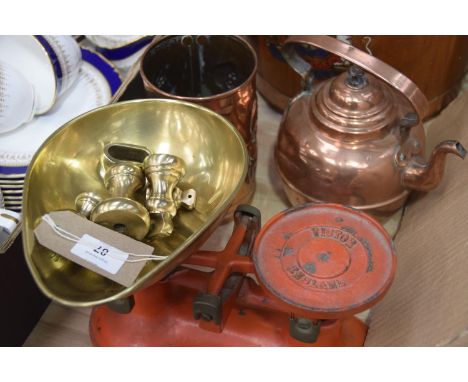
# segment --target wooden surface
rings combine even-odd
[[[273,147],[277,136],[281,115],[270,108],[260,96],[259,99],[258,130],[257,137],[258,141],[257,186],[256,192],[252,204],[261,210],[263,224],[275,214],[287,208],[288,204],[283,193],[275,168],[273,160]],[[89,309],[71,309],[52,303],[26,342],[24,346],[89,346],[88,325]],[[222,249],[232,230],[232,225],[228,224],[220,227],[203,247],[205,249],[218,250]],[[395,231],[399,221],[399,215],[385,224],[388,230]],[[382,323],[382,318],[377,318],[383,314],[375,315],[376,324],[380,331],[389,332]],[[410,277],[405,274],[400,264],[397,273],[398,281]],[[453,184],[453,172],[447,178],[444,189],[448,188],[447,184]],[[380,339],[376,337],[376,330],[374,330],[372,343],[377,344]],[[399,256],[411,257],[412,253],[400,253]],[[413,297],[417,297],[417,288],[413,285]],[[450,114],[453,108],[449,108],[444,115]],[[444,208],[439,206],[433,211],[436,212]],[[449,164],[454,166],[454,161],[450,159]],[[406,240],[411,241],[411,234]],[[460,99],[455,106],[460,105]],[[468,278],[465,278],[465,283],[468,283]],[[366,312],[360,317],[366,317]],[[428,211],[433,209],[427,206]],[[380,313],[386,310],[381,308]],[[385,298],[381,304],[386,303]],[[405,251],[402,247],[400,252]],[[437,195],[441,196],[441,191]]]

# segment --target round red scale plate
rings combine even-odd
[[[307,204],[281,212],[268,221],[259,234],[254,248],[253,257],[257,275],[266,289],[284,302],[300,309],[318,313],[318,318],[338,318],[365,310],[380,300],[388,289],[394,277],[396,266],[396,259],[391,238],[379,223],[362,212],[341,205],[329,204]]]

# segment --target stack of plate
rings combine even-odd
[[[21,212],[21,208],[23,191],[23,187],[24,179],[27,167],[23,166],[13,167],[6,167],[0,166],[0,188],[3,195],[3,199],[5,208],[18,212]]]
[[[13,243],[14,241],[21,231],[22,227],[21,213],[15,213],[10,210],[6,211],[4,209],[1,213],[3,221],[2,226],[0,226],[0,254],[5,253]],[[15,228],[11,231],[11,226],[14,221]],[[4,226],[5,219],[10,222]]]
[[[101,55],[88,49],[82,48],[82,63],[78,79],[59,99],[47,114],[37,116],[30,122],[14,130],[0,135],[0,187],[4,200],[6,209],[21,212],[24,181],[28,166],[34,154],[48,137],[65,123],[77,116],[92,109],[109,103],[113,95],[122,83],[118,70],[106,59]]]
[[[146,46],[153,40],[154,36],[144,35],[87,35],[86,39],[93,45],[95,50],[111,61],[123,74],[127,74],[130,69],[144,52]]]
[[[4,208],[4,204],[3,195],[1,191],[1,186],[0,189],[0,208]]]

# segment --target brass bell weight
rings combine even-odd
[[[177,186],[185,174],[185,163],[181,158],[168,154],[147,154],[143,163],[124,161],[106,161],[104,177],[104,184],[111,197],[104,199],[93,192],[84,192],[78,195],[75,200],[75,207],[78,213],[94,222],[138,240],[143,240],[147,235],[149,239],[166,237],[172,234],[174,228],[173,219],[179,208],[183,207],[188,210],[194,209],[196,200],[196,192],[192,189],[183,190]],[[119,148],[123,148],[125,154],[131,145],[118,144]],[[145,194],[138,194],[146,185]],[[145,206],[137,200],[143,200],[146,196]]]
[[[75,199],[75,208],[77,212],[85,218],[89,219],[91,213],[98,204],[103,200],[101,196],[93,192],[83,192],[78,195]]]
[[[147,235],[150,225],[150,217],[148,212],[144,206],[136,200],[136,192],[145,186],[145,177],[141,167],[131,164],[117,164],[110,167],[105,173],[104,182],[106,188],[112,196],[100,202],[92,211],[90,215],[90,220],[94,222],[124,234],[138,240],[142,240]]]
[[[188,209],[193,209],[195,205],[196,195],[195,191],[191,189],[183,191],[176,186],[185,174],[185,163],[181,158],[168,154],[153,154],[146,157],[143,164],[145,173],[148,180],[148,186],[146,194],[146,206],[152,218],[154,226],[149,237],[163,237],[171,235],[174,228],[173,223],[173,219],[177,212],[179,207],[183,206]]]

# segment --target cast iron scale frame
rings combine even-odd
[[[223,251],[198,251],[163,280],[135,294],[129,299],[94,308],[90,320],[90,334],[93,345],[101,346],[363,346],[368,327],[353,315],[367,309],[382,299],[394,278],[396,261],[392,240],[381,225],[364,213],[340,205],[330,204],[307,204],[281,212],[275,216],[260,230],[261,221],[260,212],[253,206],[241,205],[235,211],[233,233]]]

